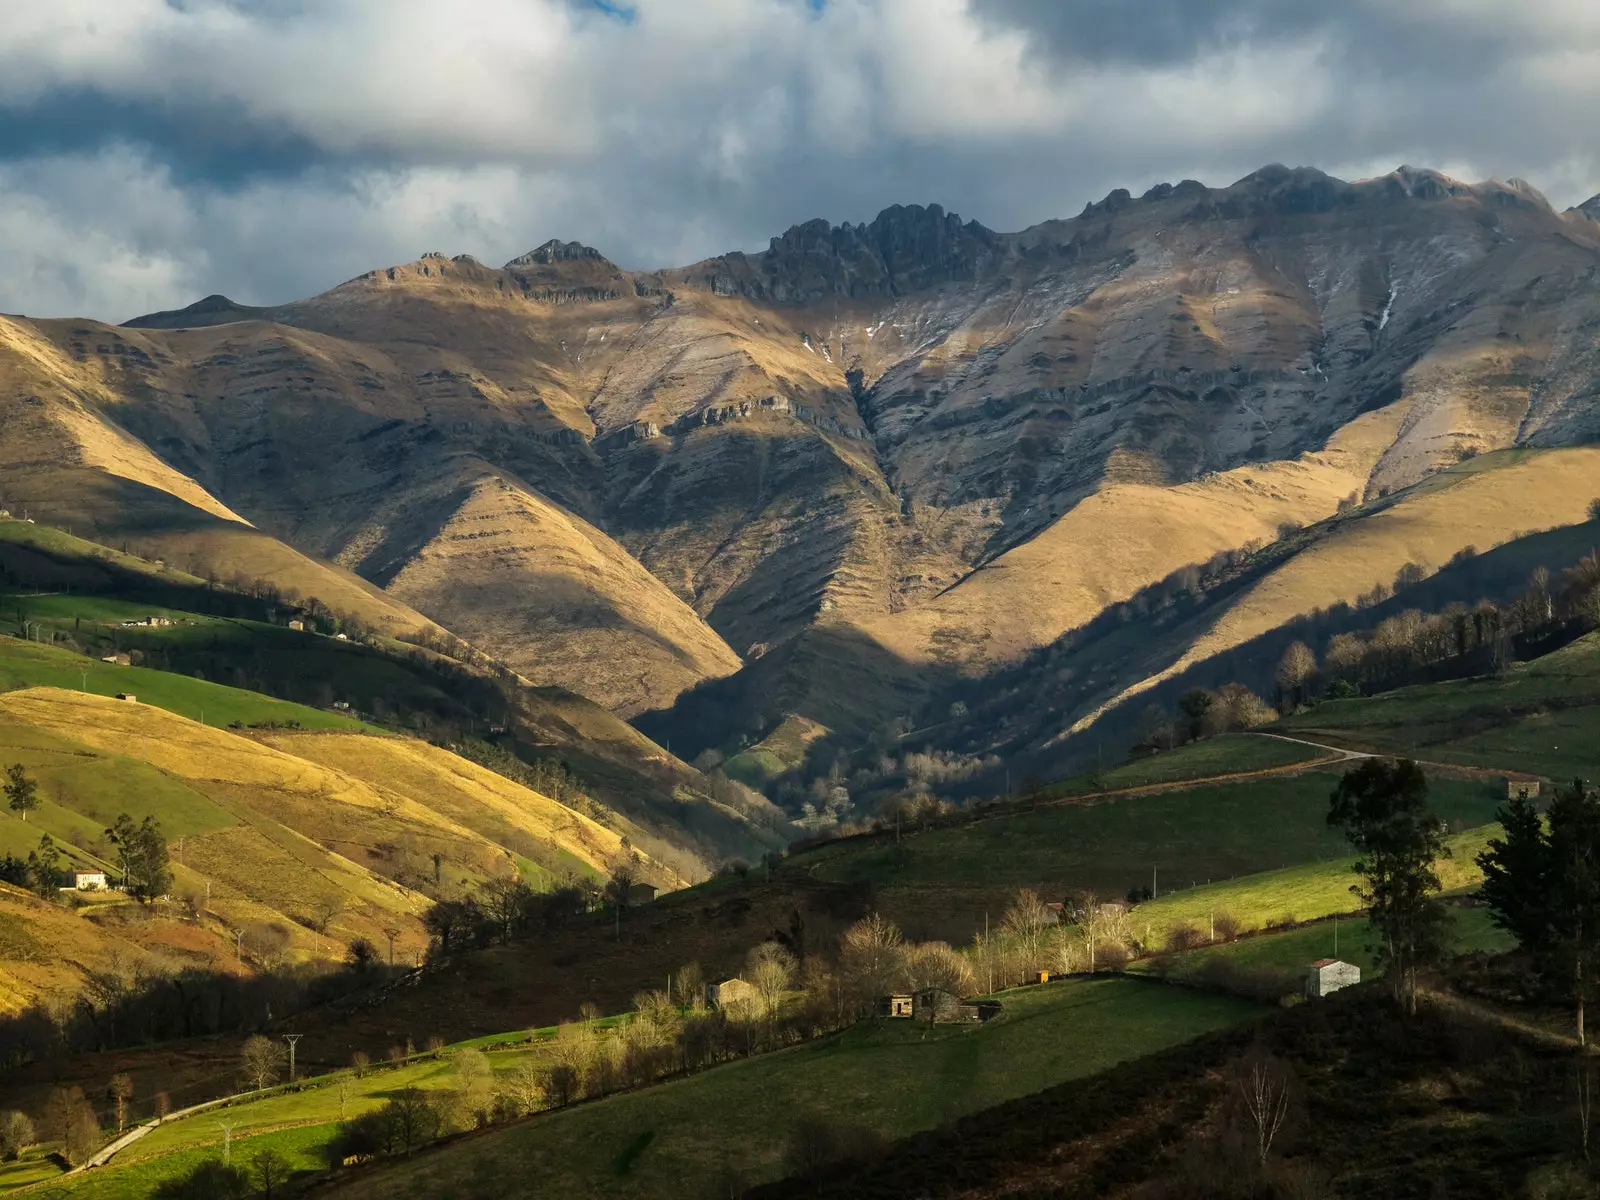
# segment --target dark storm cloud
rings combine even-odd
[[[1324,0],[1147,0],[1141,4],[1122,0],[973,0],[971,9],[983,22],[1026,32],[1037,51],[1064,62],[1093,63],[1116,62],[1153,67],[1188,62],[1212,52],[1244,44],[1266,45],[1276,40],[1299,37],[1333,23],[1332,6]]]
[[[1413,162],[1475,177],[1523,175],[1566,204],[1600,189],[1600,161],[1589,115],[1600,109],[1600,6],[1589,0],[1525,0],[1514,12],[1491,0],[1319,3],[1295,0],[473,0],[19,0],[0,27],[0,238],[11,268],[0,277],[0,310],[124,317],[220,290],[246,302],[279,302],[435,248],[499,262],[552,236],[588,241],[629,267],[680,264],[733,248],[760,249],[769,236],[812,216],[864,221],[889,203],[934,201],[1000,229],[1073,213],[1109,190],[1190,176],[1223,185],[1271,160],[1358,175]]]

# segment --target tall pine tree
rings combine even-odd
[[[1342,828],[1360,856],[1353,868],[1364,880],[1350,889],[1367,904],[1370,923],[1382,939],[1376,953],[1386,966],[1397,1000],[1408,1013],[1415,1013],[1417,1004],[1417,972],[1442,954],[1444,942],[1444,910],[1437,897],[1441,885],[1433,866],[1437,858],[1448,857],[1441,819],[1427,807],[1428,780],[1416,762],[1369,759],[1343,776],[1331,799],[1328,823]]]
[[[1581,1045],[1586,1043],[1585,1010],[1600,981],[1600,797],[1578,780],[1553,798],[1545,826],[1531,802],[1521,799],[1510,802],[1498,815],[1507,836],[1493,839],[1478,860],[1485,873],[1483,894],[1495,923],[1512,933],[1529,954],[1544,985],[1574,1006],[1576,1036]]]

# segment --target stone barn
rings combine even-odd
[[[1541,791],[1541,780],[1539,776],[1517,773],[1508,773],[1505,778],[1507,799],[1515,799],[1521,796],[1526,796],[1529,800],[1539,798]]]
[[[1332,958],[1315,961],[1308,970],[1305,983],[1306,996],[1310,998],[1322,998],[1336,991],[1359,983],[1361,978],[1360,970],[1356,965]]]
[[[930,1024],[968,1022],[974,1023],[986,1020],[998,1010],[998,1004],[987,1006],[995,1011],[987,1011],[984,1005],[965,1000],[942,988],[932,987],[922,989],[913,994],[912,1014],[916,1019]]]
[[[914,1003],[912,994],[893,994],[882,998],[878,1001],[877,1010],[879,1016],[893,1018],[911,1018],[914,1014]]]
[[[723,1009],[742,1004],[753,1004],[758,998],[758,991],[751,983],[737,977],[708,985],[707,990],[707,999],[711,1005]]]

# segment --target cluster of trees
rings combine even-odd
[[[600,890],[587,881],[537,893],[518,877],[492,879],[479,886],[471,896],[436,901],[423,919],[430,938],[429,957],[438,958],[462,950],[523,939],[563,925],[592,910]],[[633,881],[631,875],[619,885],[614,874],[611,892],[625,905],[627,885]]]
[[[30,1063],[59,1061],[73,1055],[183,1038],[232,1033],[257,1027],[271,1014],[280,1017],[360,991],[386,980],[393,973],[370,944],[360,940],[351,945],[349,959],[342,963],[279,963],[250,975],[198,968],[178,960],[163,960],[152,954],[134,963],[117,958],[96,964],[86,975],[81,992],[70,1001],[35,1002],[19,1012],[0,1017],[0,1076]]]
[[[0,881],[30,890],[47,899],[57,899],[64,878],[61,868],[61,852],[49,834],[43,834],[35,850],[30,851],[26,859],[19,858],[9,853],[0,858]]]
[[[1554,796],[1544,820],[1526,795],[1511,800],[1497,815],[1505,835],[1492,839],[1477,860],[1485,875],[1482,893],[1495,923],[1515,937],[1530,958],[1537,977],[1548,993],[1574,1005],[1577,1041],[1586,1043],[1585,1005],[1594,995],[1600,974],[1600,795],[1578,780]]]
[[[1179,699],[1175,711],[1170,711],[1157,704],[1148,705],[1142,717],[1138,747],[1148,750],[1164,750],[1224,733],[1252,728],[1275,719],[1277,712],[1243,684],[1231,683],[1214,690],[1198,688],[1189,690]]]
[[[1435,614],[1411,609],[1386,618],[1369,631],[1336,633],[1330,640],[1319,672],[1314,663],[1310,678],[1327,686],[1329,696],[1381,690],[1445,675],[1484,673],[1502,669],[1515,660],[1519,642],[1536,642],[1568,626],[1573,634],[1600,624],[1600,554],[1584,556],[1557,581],[1546,568],[1535,568],[1522,592],[1505,605],[1482,599],[1476,605],[1454,604]]]
[[[147,815],[137,825],[129,814],[121,813],[106,834],[109,841],[117,849],[119,861],[118,866],[122,886],[127,893],[144,905],[168,894],[172,884],[167,842],[159,824],[153,816]]]

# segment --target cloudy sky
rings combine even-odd
[[[935,201],[1001,230],[1072,213],[1112,188],[1194,177],[1220,186],[1272,160],[1364,177],[1410,162],[1469,178],[1524,176],[1562,207],[1600,191],[1600,4],[1587,0],[1114,0],[6,0],[0,45],[0,311],[122,319],[220,291],[246,303],[273,303],[316,292],[364,270],[439,250],[500,262],[552,236],[589,242],[630,268],[682,264],[731,248],[760,249],[768,236],[809,217],[865,221],[889,203]]]

